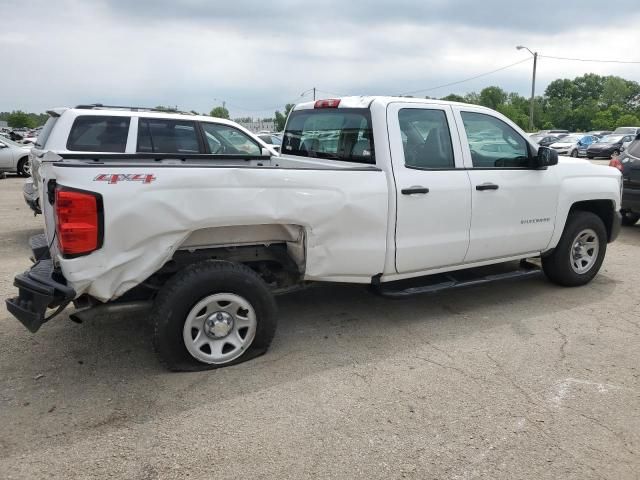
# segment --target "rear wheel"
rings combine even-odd
[[[18,175],[23,176],[21,177],[26,177],[30,176],[31,172],[31,166],[28,157],[24,157],[18,161],[17,170]]]
[[[162,363],[171,370],[184,371],[204,370],[237,364],[263,354],[267,349],[275,333],[276,325],[276,308],[274,298],[265,283],[255,272],[243,265],[217,261],[207,261],[187,267],[173,277],[163,288],[156,299],[152,316],[154,328],[153,340],[155,349]]]
[[[640,214],[629,212],[622,212],[622,224],[626,226],[632,226],[636,224],[640,218]]]
[[[544,272],[552,282],[565,286],[578,286],[583,285],[591,281],[599,271],[605,256],[607,244],[607,233],[603,222],[598,216],[590,212],[576,211],[570,214],[559,242],[552,254],[541,259]]]

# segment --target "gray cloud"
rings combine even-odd
[[[550,55],[598,58],[636,59],[635,50],[619,48],[640,43],[640,29],[626,29],[623,42],[619,32],[620,16],[603,16],[600,2],[544,2],[514,5],[512,1],[487,0],[482,2],[414,1],[324,2],[318,5],[284,0],[216,2],[200,0],[156,0],[84,2],[79,0],[39,1],[0,0],[0,10],[9,21],[0,30],[0,50],[4,67],[0,77],[0,110],[21,109],[40,111],[52,106],[97,101],[148,105],[167,104],[205,112],[224,99],[234,116],[271,115],[275,109],[300,98],[300,93],[316,85],[322,97],[337,94],[390,94],[417,90],[462,79],[526,58],[528,54],[514,50],[521,43]],[[576,76],[589,71],[640,80],[640,65],[570,63],[541,58],[539,65],[538,93],[554,78]],[[451,88],[423,92],[434,97],[477,90],[492,84],[527,95],[530,86],[530,62]],[[622,0],[615,5],[630,24],[640,21],[640,4]]]

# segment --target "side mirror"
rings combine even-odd
[[[557,165],[558,161],[558,155],[557,151],[547,147],[539,147],[536,157],[534,157],[534,168],[539,169],[544,169],[550,166]]]

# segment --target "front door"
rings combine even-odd
[[[452,110],[449,106],[397,102],[388,106],[388,123],[393,172],[396,185],[396,270],[400,273],[417,272],[462,263],[468,246],[471,209],[471,194],[468,174],[463,167],[463,159]]]
[[[506,119],[501,119],[485,110],[472,107],[454,107],[456,121],[461,131],[462,146],[471,183],[472,211],[469,248],[465,258],[465,263],[502,258],[541,251],[547,247],[554,229],[559,190],[559,184],[554,167],[543,170],[530,169],[530,158],[538,152]]]

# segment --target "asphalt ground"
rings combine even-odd
[[[618,240],[609,246],[602,272],[586,287],[567,289],[536,278],[396,301],[378,298],[359,286],[325,285],[279,298],[279,330],[268,354],[235,367],[200,373],[169,373],[159,365],[152,350],[148,323],[138,315],[106,317],[78,325],[63,314],[32,335],[2,308],[0,312],[0,479],[78,479],[101,478],[152,479],[318,478],[323,479],[473,479],[640,479],[640,226],[624,228]],[[34,218],[21,198],[21,178],[0,179],[0,294],[4,299],[14,294],[13,276],[29,267],[28,237],[41,231],[42,216]]]

